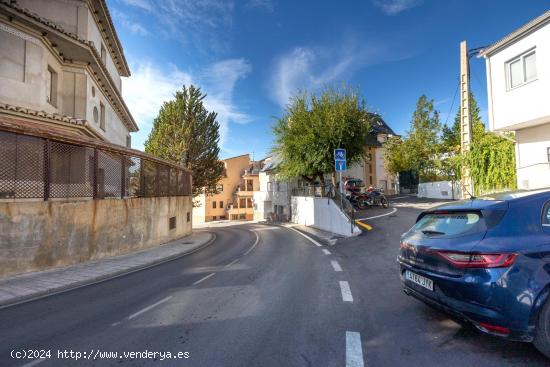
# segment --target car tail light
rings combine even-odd
[[[462,252],[438,251],[439,255],[456,267],[461,268],[502,268],[511,266],[514,262],[518,254],[510,253],[470,253]]]
[[[510,329],[500,326],[483,323],[479,322],[477,325],[482,331],[499,334],[502,335],[506,335],[510,334]]]

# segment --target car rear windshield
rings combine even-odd
[[[411,231],[418,233],[419,232],[427,236],[449,236],[464,235],[484,231],[485,227],[484,220],[480,212],[449,212],[439,213],[429,213],[423,216],[416,224]]]

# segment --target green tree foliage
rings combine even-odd
[[[279,173],[285,177],[299,177],[311,182],[317,179],[324,185],[324,174],[333,173],[333,184],[335,184],[335,171],[333,153],[335,148],[344,148],[347,152],[347,162],[348,166],[357,162],[365,155],[364,146],[369,128],[368,116],[363,101],[360,97],[358,91],[347,86],[337,87],[326,86],[319,95],[308,93],[302,93],[292,98],[282,118],[277,121],[273,128],[276,143],[274,150],[281,158]]]
[[[418,172],[422,181],[433,181],[444,180],[457,181],[461,179],[462,165],[467,164],[470,168],[470,173],[474,182],[475,195],[508,189],[516,189],[516,180],[514,142],[504,137],[485,131],[485,126],[480,115],[480,110],[473,95],[470,97],[470,108],[472,124],[472,139],[470,152],[464,156],[461,152],[460,108],[451,127],[440,125],[438,112],[433,109],[433,102],[422,95],[417,103],[417,108],[413,115],[410,130],[403,139],[397,138],[390,139],[385,145],[385,163],[387,171],[394,173],[410,170]]]
[[[515,157],[514,144],[510,139],[485,131],[485,126],[480,115],[480,110],[473,94],[470,94],[470,116],[472,123],[472,139],[470,152],[464,156],[460,154],[460,136],[461,132],[460,121],[460,107],[455,117],[454,123],[450,128],[444,125],[441,144],[441,149],[446,155],[445,165],[450,169],[446,172],[460,180],[462,164],[467,164],[470,169],[470,173],[474,182],[475,195],[508,189],[516,189]]]
[[[206,96],[200,89],[192,85],[188,87],[183,86],[182,90],[176,92],[173,100],[164,103],[154,121],[152,130],[145,144],[145,152],[180,164],[190,169],[193,173],[193,197],[203,192],[207,194],[215,193],[217,183],[222,176],[224,168],[223,164],[219,159],[219,124],[216,120],[218,114],[206,110],[203,101]]]
[[[417,101],[416,109],[412,117],[410,129],[403,139],[397,138],[390,138],[385,145],[385,165],[387,170],[391,173],[396,173],[411,170],[418,172],[422,181],[432,180],[439,172],[441,167],[440,156],[440,144],[441,126],[439,112],[435,110],[433,100],[429,100],[424,94]]]

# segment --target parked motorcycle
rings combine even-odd
[[[389,206],[389,202],[385,196],[379,189],[375,189],[371,187],[367,190],[366,194],[367,196],[366,204],[370,207],[375,206],[381,206],[384,208],[388,208]]]

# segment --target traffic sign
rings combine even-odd
[[[335,161],[336,172],[339,172],[346,171],[346,161],[338,160],[339,161]]]
[[[346,170],[346,150],[344,149],[335,149],[334,152],[335,168],[337,172],[341,172]]]
[[[334,160],[337,161],[346,161],[346,150],[344,149],[335,149],[334,152]]]

